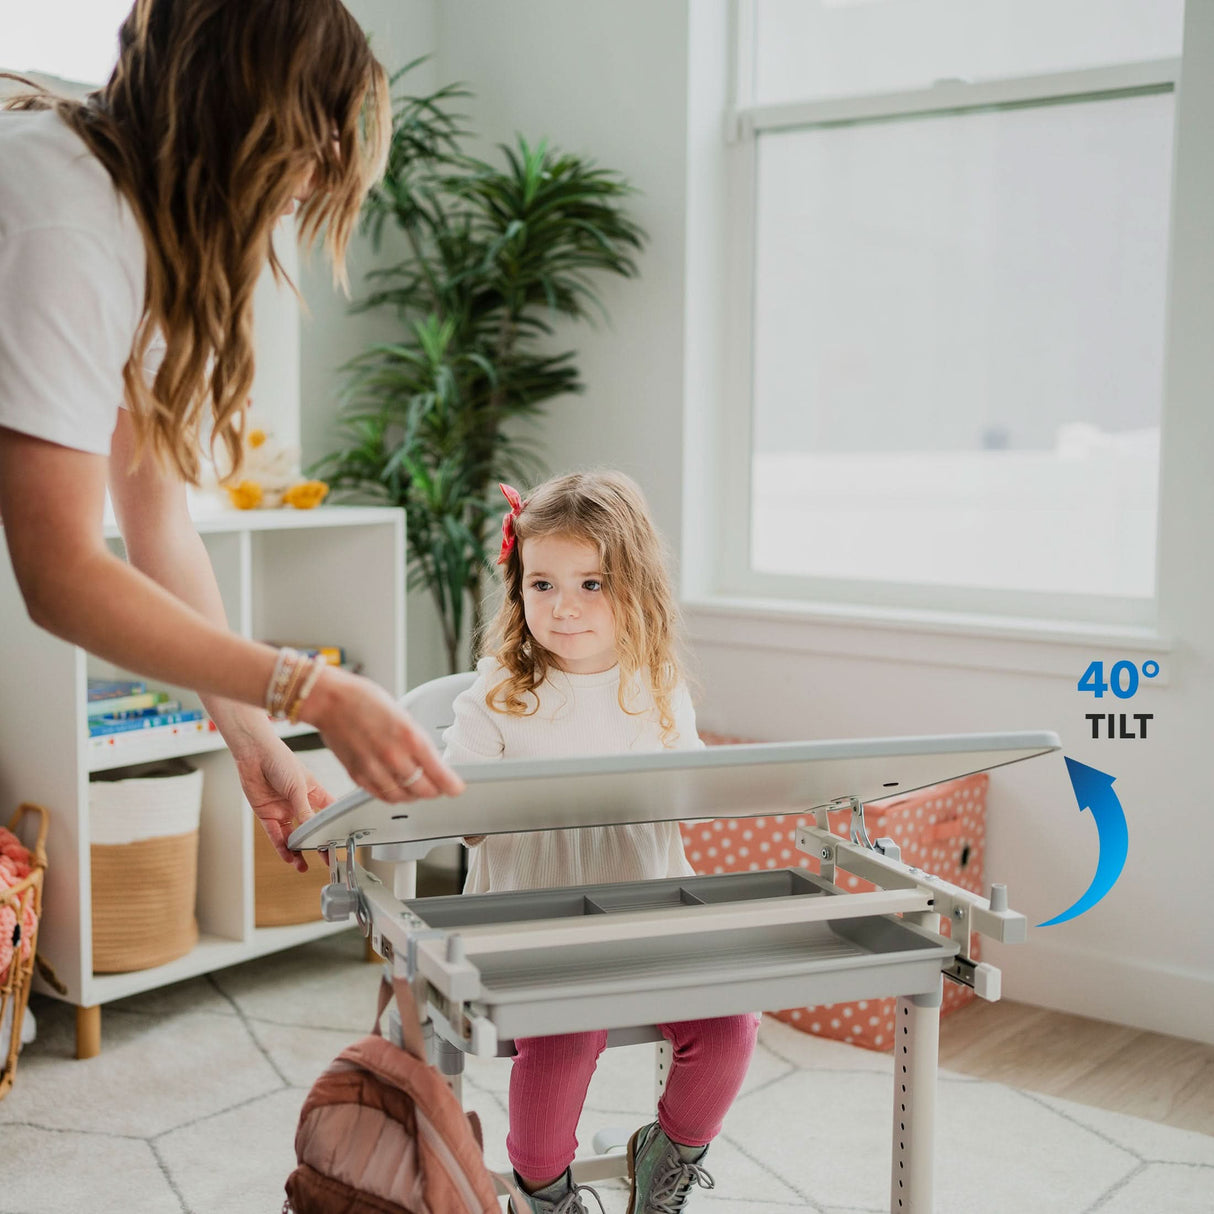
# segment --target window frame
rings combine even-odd
[[[720,521],[711,576],[713,598],[814,604],[821,608],[940,613],[1011,620],[1044,619],[1107,627],[1152,628],[1157,618],[1158,587],[1150,599],[948,585],[901,583],[876,579],[853,580],[756,572],[750,567],[753,451],[758,141],[766,133],[877,123],[988,110],[1038,107],[1175,92],[1180,80],[1181,58],[1148,59],[1105,66],[979,81],[945,80],[924,88],[764,104],[753,103],[753,5],[750,0],[734,0],[730,7],[730,57],[723,139],[727,164],[725,212],[730,245],[725,258],[727,333],[746,335],[725,350],[716,483]]]

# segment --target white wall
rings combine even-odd
[[[396,4],[388,0],[359,0],[348,5],[371,35],[379,58],[392,67],[434,50],[435,59],[410,75],[405,87],[414,92],[456,80],[467,82],[477,95],[462,107],[470,128],[484,136],[478,151],[495,157],[495,144],[522,134],[532,143],[542,138],[621,172],[639,189],[632,212],[650,235],[639,280],[601,279],[598,287],[610,315],[609,325],[562,325],[552,348],[576,350],[586,393],[552,402],[543,430],[545,463],[553,472],[591,466],[623,468],[644,484],[662,530],[675,545],[681,525],[683,230],[685,174],[686,11],[683,3],[650,4],[637,0],[609,5],[570,5],[557,0],[519,0],[506,6],[489,0]],[[392,334],[393,322],[388,316],[351,316],[344,301],[331,290],[320,258],[299,279],[311,314],[302,319],[301,428],[305,462],[328,450],[341,382],[334,369],[370,342]],[[411,686],[445,671],[437,626],[428,600],[410,596],[408,682]],[[353,242],[349,257],[354,295],[373,260],[365,241]]]
[[[687,20],[683,1],[617,0],[609,4],[571,4],[564,0],[448,0],[439,7],[439,78],[467,82],[477,95],[466,107],[472,129],[484,135],[484,155],[500,156],[492,145],[523,135],[531,145],[544,136],[561,149],[594,159],[603,167],[621,172],[639,190],[630,211],[650,236],[637,279],[601,277],[596,285],[611,317],[610,326],[562,325],[553,349],[575,349],[586,393],[550,403],[544,431],[546,464],[553,473],[589,467],[617,467],[636,477],[646,490],[657,521],[673,546],[680,531],[683,369],[684,240]]]
[[[1130,711],[1155,713],[1147,742],[1092,741],[1084,713],[1128,704],[1093,704],[1074,687],[1089,660],[1144,659],[1149,653],[1122,646],[961,638],[902,629],[692,611],[692,634],[706,692],[700,719],[712,728],[768,740],[1049,729],[1060,733],[1064,754],[1113,775],[1130,830],[1130,861],[1120,881],[1099,906],[1069,923],[1031,932],[1028,945],[1001,948],[983,943],[984,955],[1004,969],[1006,997],[1208,1041],[1212,1036],[1208,920],[1209,894],[1200,852],[1212,843],[1196,764],[1182,759],[1199,753],[1200,718],[1210,716],[1210,691],[1189,686],[1189,671],[1179,654],[1158,656],[1170,684],[1139,692]],[[1077,808],[1060,756],[994,772],[988,810],[987,879],[1007,883],[1012,905],[1036,924],[1069,907],[1085,891],[1097,865],[1096,834],[1091,815]]]
[[[334,448],[334,423],[344,379],[338,368],[374,341],[392,339],[397,331],[393,317],[383,312],[352,314],[349,300],[333,285],[328,261],[319,252],[301,267],[298,282],[306,304],[300,325],[300,438],[305,466]],[[412,60],[435,51],[437,0],[347,0],[347,6],[370,36],[373,49],[390,74]],[[412,686],[446,672],[438,623],[424,595],[409,595],[407,618],[407,685]],[[397,248],[387,230],[384,251],[378,260],[361,233],[353,237],[346,257],[353,299],[366,295],[365,275],[378,261],[386,262]],[[433,60],[416,68],[401,87],[420,92],[437,84]]]
[[[307,306],[301,321],[301,432],[305,461],[310,462],[331,449],[336,406],[344,380],[338,368],[373,341],[389,339],[394,333],[394,320],[381,312],[353,314],[348,299],[332,283],[331,268],[319,249],[301,268],[299,283]],[[417,57],[434,53],[436,0],[348,0],[347,6],[370,36],[373,50],[390,74]],[[390,243],[378,260],[367,238],[356,232],[348,248],[347,263],[352,297],[355,301],[367,293],[365,275],[378,261],[385,261],[395,249]],[[434,64],[423,64],[409,74],[407,87],[420,92],[435,84]]]
[[[299,409],[301,369],[299,309],[298,300],[287,282],[276,282],[268,266],[259,279],[254,293],[255,373],[250,395],[253,402],[252,416],[257,425],[271,433],[276,442],[284,446],[298,446],[300,442],[300,414]],[[283,219],[274,235],[275,247],[286,275],[299,286],[299,259],[293,219]]]

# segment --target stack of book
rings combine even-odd
[[[206,715],[202,708],[186,709],[166,692],[150,690],[143,681],[90,679],[88,680],[87,709],[89,737],[94,737],[175,726],[186,723],[205,721]]]

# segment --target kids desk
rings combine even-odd
[[[942,977],[964,983],[985,999],[999,998],[999,971],[968,956],[974,931],[1008,944],[1025,940],[1026,919],[1008,908],[1006,888],[993,885],[989,900],[902,863],[892,839],[868,840],[863,803],[1054,752],[1060,744],[1053,733],[1011,733],[733,746],[686,752],[498,762],[457,768],[468,786],[463,795],[390,806],[360,792],[339,800],[300,826],[288,840],[293,849],[330,848],[331,883],[321,894],[326,919],[355,916],[380,953],[415,984],[419,1006],[449,1047],[482,1056],[506,1052],[511,1038],[595,1029],[624,1030],[668,1021],[891,995],[897,997],[890,1210],[896,1214],[926,1214],[932,1210],[934,1106]],[[811,814],[816,824],[797,831],[797,848],[821,858],[820,876],[799,868],[496,894],[417,899],[402,898],[355,860],[339,863],[336,849],[370,845],[382,859],[402,859],[400,846],[446,837],[675,820]],[[876,884],[872,892],[846,892],[833,882],[838,867]],[[851,807],[850,841],[829,832],[827,810]],[[951,922],[951,937],[938,934],[941,915]]]

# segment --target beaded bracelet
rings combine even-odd
[[[293,665],[282,696],[279,714],[280,718],[289,718],[292,707],[298,702],[299,690],[308,673],[310,660],[300,654]]]
[[[271,718],[296,724],[303,704],[313,689],[328,661],[320,654],[310,658],[289,647],[282,647],[279,651],[267,690],[265,706]]]
[[[288,707],[286,711],[287,718],[291,724],[296,724],[303,705],[316,684],[324,668],[329,664],[323,656],[317,655],[311,659],[304,677],[294,698],[288,701]]]
[[[266,692],[265,705],[266,710],[272,718],[281,719],[284,715],[283,710],[286,700],[287,690],[302,655],[292,648],[284,647],[279,649]]]

